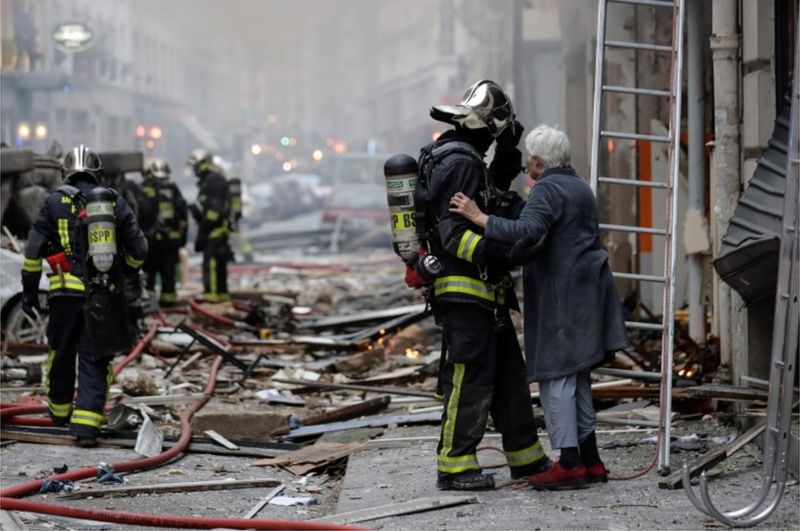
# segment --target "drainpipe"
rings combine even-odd
[[[738,24],[739,0],[712,0],[712,35],[710,41],[713,63],[714,115],[715,136],[712,167],[711,190],[713,250],[714,257],[718,255],[721,242],[732,216],[740,194],[741,153],[739,124],[740,120],[740,53],[741,37]],[[715,334],[720,340],[721,362],[732,369],[734,380],[737,384],[736,373],[742,370],[739,354],[744,348],[746,342],[741,339],[745,333],[741,297],[715,275],[714,279],[715,309]]]
[[[694,221],[693,227],[703,227],[705,234],[702,241],[692,244],[688,249],[688,274],[689,334],[692,340],[701,345],[705,344],[706,336],[706,312],[702,299],[703,253],[709,251],[709,246],[705,221],[705,164],[704,127],[705,107],[703,85],[704,76],[703,61],[703,3],[690,0],[687,4],[687,101],[688,127],[688,204],[687,221]]]

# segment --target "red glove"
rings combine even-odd
[[[405,281],[408,287],[415,289],[420,289],[427,285],[425,281],[414,268],[407,265],[406,268]]]

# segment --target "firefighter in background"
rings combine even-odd
[[[48,301],[49,319],[47,334],[50,350],[45,371],[45,384],[50,417],[57,426],[68,425],[80,446],[94,446],[103,417],[106,395],[113,378],[111,361],[114,355],[129,348],[132,342],[127,325],[126,300],[122,288],[125,267],[139,268],[147,255],[147,242],[129,205],[115,191],[100,187],[101,162],[96,153],[81,145],[67,153],[62,164],[63,184],[46,199],[28,236],[22,272],[23,296],[23,312],[34,317],[39,311],[38,285],[43,269],[41,260],[46,259],[51,269]],[[75,384],[76,355],[78,388],[74,404]]]
[[[197,149],[192,152],[187,160],[187,164],[198,178],[198,194],[197,201],[191,208],[192,215],[199,226],[195,243],[195,252],[203,252],[203,271],[204,299],[211,302],[220,302],[230,300],[227,285],[227,265],[231,252],[228,241],[230,230],[230,193],[228,183],[221,171],[213,162],[212,156],[207,150]]]
[[[245,261],[250,262],[253,260],[253,251],[252,246],[244,237],[241,233],[241,226],[240,225],[243,214],[242,183],[238,177],[233,176],[228,180],[230,196],[230,223],[232,236],[238,250],[243,256]]]
[[[142,191],[139,208],[139,222],[148,239],[150,252],[143,266],[147,278],[146,285],[149,292],[154,292],[156,276],[160,276],[161,288],[159,303],[163,306],[171,306],[177,303],[176,284],[176,271],[179,260],[179,251],[186,243],[188,224],[188,210],[187,205],[178,187],[170,179],[171,172],[168,164],[163,159],[153,159],[146,164],[143,176]]]

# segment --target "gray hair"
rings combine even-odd
[[[541,159],[543,170],[546,170],[559,167],[569,166],[571,162],[571,148],[569,140],[567,136],[564,132],[552,127],[545,125],[539,125],[528,134],[525,139],[525,145],[528,152],[531,157],[536,156]]]

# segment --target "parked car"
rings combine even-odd
[[[385,187],[365,184],[361,185],[351,184],[344,184],[336,187],[326,202],[322,216],[322,222],[334,224],[338,222],[346,229],[370,229],[384,227],[388,234],[390,230],[389,223],[389,212]]]
[[[46,343],[47,313],[47,299],[48,281],[47,276],[43,274],[39,284],[40,304],[42,311],[41,319],[33,319],[22,311],[22,287],[20,273],[24,259],[22,255],[6,249],[0,249],[0,303],[0,326],[2,330],[2,336],[5,341],[17,343]],[[50,270],[45,264],[45,271]]]

